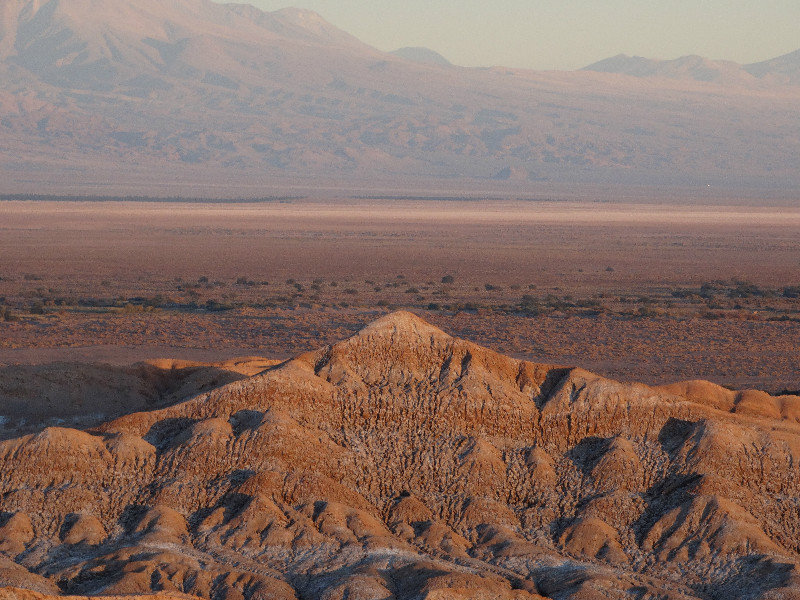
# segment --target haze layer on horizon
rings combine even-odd
[[[758,62],[796,50],[800,45],[800,4],[795,0],[767,0],[756,3],[746,0],[677,0],[665,3],[654,0],[503,0],[497,4],[474,0],[410,0],[400,3],[383,0],[250,0],[255,5],[268,11],[293,6],[315,10],[331,22],[381,50],[389,51],[406,46],[425,46],[438,51],[454,63],[464,66],[503,66],[544,70],[573,70],[621,53],[663,59],[693,54],[745,63]]]

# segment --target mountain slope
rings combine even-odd
[[[420,47],[403,47],[390,53],[394,55],[417,63],[444,66],[452,66],[452,63],[443,56],[437,52],[428,48]]]
[[[657,77],[729,84],[741,84],[754,81],[751,75],[739,64],[729,61],[714,61],[696,55],[686,56],[673,60],[662,61],[640,57],[632,57],[622,54],[593,64],[583,69],[589,71],[624,74],[639,77]]]
[[[250,6],[198,0],[12,0],[0,6],[0,136],[0,192],[45,192],[99,190],[153,193],[150,186],[220,195],[263,193],[264,187],[400,186],[527,188],[532,181],[791,187],[798,184],[800,132],[796,112],[800,89],[784,77],[757,78],[728,64],[694,59],[669,66],[670,78],[622,79],[612,72],[539,73],[520,70],[447,68],[411,61],[367,46],[309,11],[294,9],[266,13]],[[497,173],[527,173],[498,183]]]
[[[772,59],[757,63],[743,65],[730,61],[711,60],[697,55],[684,56],[673,60],[659,60],[621,54],[595,63],[584,68],[585,71],[622,74],[638,77],[658,77],[672,79],[680,79],[727,84],[753,84],[757,78],[771,83],[796,85],[800,83],[800,50],[791,53]]]
[[[751,64],[744,67],[746,71],[755,76],[761,78],[771,78],[780,82],[789,83],[796,85],[800,85],[800,49],[791,53],[772,59],[758,63]]]
[[[6,51],[10,62],[23,67],[44,82],[69,89],[110,90],[150,76],[174,77],[180,79],[208,78],[214,74],[238,85],[255,71],[268,76],[270,62],[262,50],[289,52],[299,55],[322,54],[322,49],[332,47],[344,52],[370,53],[370,49],[350,36],[331,26],[314,13],[294,8],[267,14],[246,5],[222,5],[206,0],[55,0],[42,5],[36,0],[16,0],[17,12],[9,12],[4,20],[14,40],[13,51]],[[151,85],[149,92],[160,89]]]
[[[0,444],[0,549],[17,584],[44,587],[51,581],[70,594],[144,594],[152,591],[181,592],[207,598],[497,598],[708,598],[732,594],[741,598],[790,598],[800,592],[800,509],[796,467],[800,452],[800,397],[727,390],[704,381],[658,388],[613,382],[584,371],[518,361],[450,336],[408,313],[393,313],[367,326],[356,336],[168,408],[124,416],[90,432],[54,428]]]

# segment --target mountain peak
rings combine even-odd
[[[441,66],[452,66],[452,63],[439,53],[429,48],[423,47],[403,47],[390,53],[394,55],[416,63]]]
[[[414,336],[415,338],[449,336],[420,317],[409,311],[400,310],[388,314],[370,323],[358,332],[357,337],[390,336],[395,337],[399,335],[404,337],[410,335]]]
[[[703,82],[726,83],[752,83],[755,78],[762,79],[769,78],[782,83],[797,84],[800,80],[800,50],[776,58],[758,63],[743,65],[728,60],[714,60],[695,54],[686,55],[670,60],[661,60],[621,54],[593,63],[581,70],[628,75],[643,78],[658,77],[662,78],[692,80]]]
[[[276,10],[273,14],[279,15],[297,20],[298,22],[317,23],[326,23],[325,19],[318,13],[312,10],[298,7],[287,7],[282,9]]]

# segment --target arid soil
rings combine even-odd
[[[731,387],[756,387],[776,392],[800,389],[800,209],[786,199],[764,207],[754,198],[681,196],[683,204],[670,203],[653,190],[628,190],[643,202],[616,202],[608,190],[598,190],[602,203],[571,199],[466,201],[330,199],[233,204],[142,202],[0,202],[0,363],[106,362],[121,366],[160,356],[210,362],[248,354],[283,359],[354,334],[363,323],[397,308],[411,308],[447,330],[518,358],[587,367],[609,377],[653,383],[702,377]]]
[[[86,431],[55,427],[0,443],[0,576],[5,584],[51,594],[96,595],[183,593],[216,600],[381,598],[385,599],[670,598],[796,598],[800,592],[800,396],[734,391],[701,380],[655,387],[616,382],[584,370],[520,361],[450,336],[409,312],[395,312],[371,323],[354,336],[275,366],[248,365],[261,372],[157,409],[125,415]]]

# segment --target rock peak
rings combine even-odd
[[[400,335],[406,336],[411,335],[418,338],[435,336],[450,337],[444,332],[413,313],[405,310],[398,310],[377,319],[360,330],[356,337],[362,337],[380,335],[389,335],[393,336]]]

